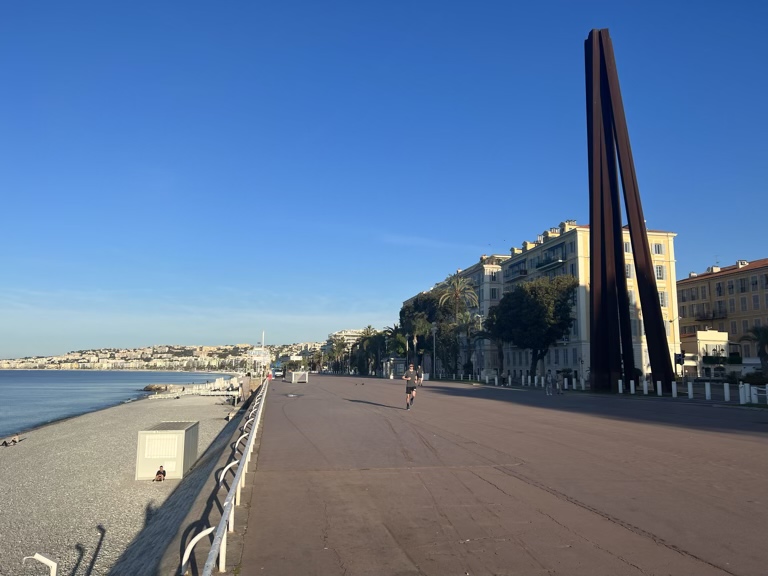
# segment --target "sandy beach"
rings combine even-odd
[[[167,520],[167,536],[183,516],[185,503],[197,496],[193,473],[183,480],[168,480],[162,483],[134,480],[138,432],[163,421],[199,421],[198,457],[202,455],[228,424],[226,417],[231,410],[221,397],[184,396],[178,399],[136,401],[51,424],[22,434],[19,445],[0,449],[0,481],[4,494],[0,504],[0,576],[48,575],[48,568],[30,559],[22,566],[22,557],[39,553],[59,563],[58,574],[72,576],[128,575],[119,567],[126,564],[125,552],[143,529]],[[145,544],[143,551],[132,545],[134,556],[161,555],[164,551],[163,543],[155,538],[154,546]],[[173,497],[173,505],[162,507],[169,497]],[[197,484],[207,482],[201,473]],[[132,567],[132,576],[142,576]]]

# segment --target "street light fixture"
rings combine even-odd
[[[432,364],[433,378],[436,374],[436,336],[438,328],[437,327],[437,323],[436,321],[432,323],[432,329],[431,329],[433,337],[433,353]]]

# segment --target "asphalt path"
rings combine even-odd
[[[542,389],[499,388],[435,382],[419,388],[413,410],[406,411],[403,381],[311,375],[309,384],[272,383],[266,404],[257,469],[252,475],[248,521],[239,570],[240,575],[551,575],[584,576],[657,575],[768,575],[768,450],[768,410],[681,404],[654,398],[620,398],[577,393],[546,397]]]

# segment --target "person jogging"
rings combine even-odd
[[[411,363],[405,373],[403,374],[402,379],[406,380],[406,410],[410,410],[415,398],[418,375],[414,369],[414,365]]]
[[[424,371],[423,370],[421,366],[419,365],[416,370],[417,376],[417,387],[419,387],[423,386]]]

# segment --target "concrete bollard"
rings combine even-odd
[[[754,404],[758,404],[759,402],[758,394],[758,390],[757,386],[750,386],[751,398],[751,403]]]
[[[693,384],[690,380],[687,384],[687,388],[688,396],[689,399],[693,399]]]
[[[743,383],[739,382],[738,386],[739,396],[739,404],[743,405],[744,404],[746,403],[745,388]]]
[[[705,382],[705,399],[707,400],[711,400],[711,383],[709,382]]]
[[[586,390],[585,385],[585,380],[582,376],[581,381],[581,390],[584,391]]]
[[[745,400],[747,403],[751,402],[751,386],[748,382],[744,384],[745,394]]]
[[[485,378],[485,384],[488,385],[489,383],[489,376],[486,375]]]
[[[564,378],[563,382],[564,390],[568,390],[568,378]]]
[[[498,386],[498,376],[495,376],[495,384],[493,385]]]
[[[728,382],[724,383],[724,399],[726,402],[730,402],[730,387]]]
[[[630,394],[633,395],[636,393],[635,383],[634,379],[630,380]]]
[[[662,396],[662,385],[661,381],[657,381],[656,385],[657,393],[658,396]]]
[[[619,379],[618,382],[618,392],[619,394],[623,394],[624,392],[622,379]]]
[[[531,377],[529,374],[527,377],[527,386],[530,387],[531,385]]]
[[[644,379],[643,382],[643,393],[644,395],[648,395],[648,383],[647,379]]]
[[[673,398],[677,398],[678,396],[677,386],[677,382],[676,381],[672,381],[671,385],[672,391],[672,396]]]

